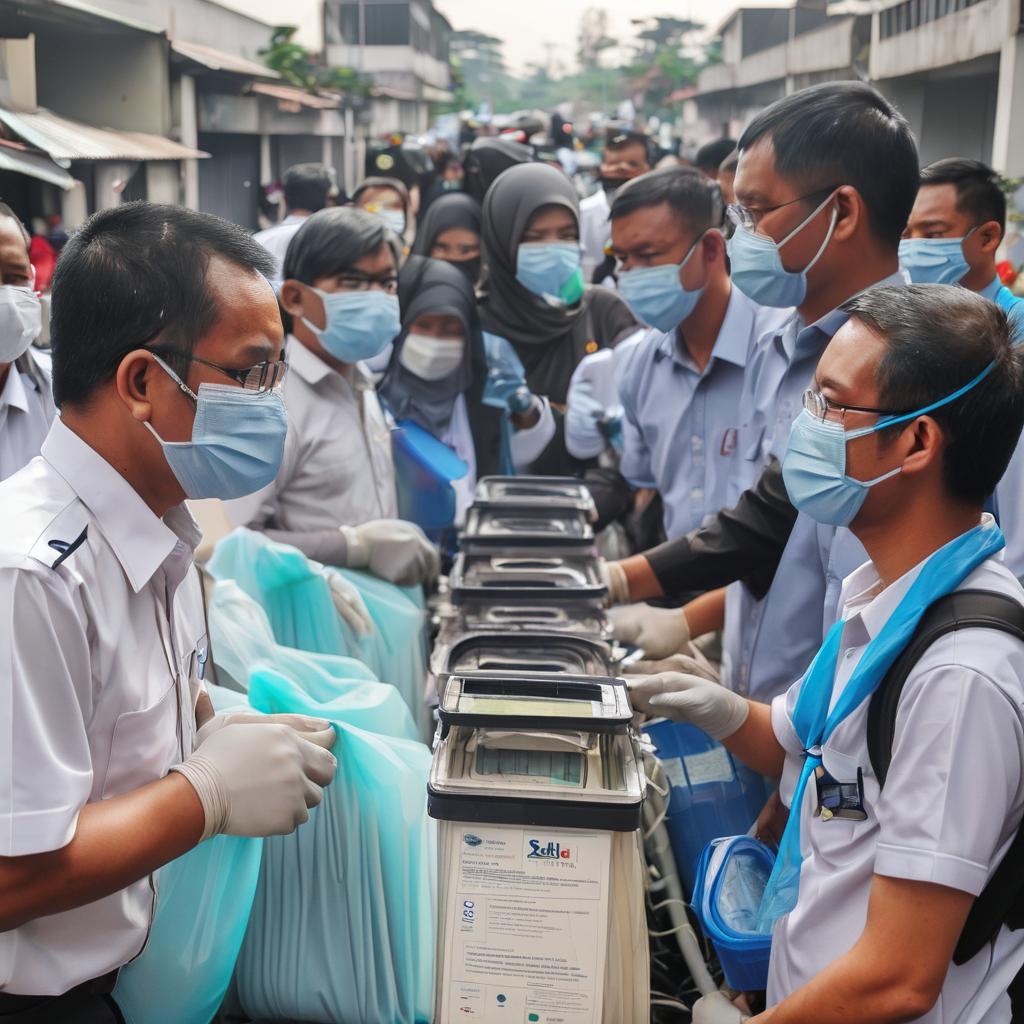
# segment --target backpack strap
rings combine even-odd
[[[959,590],[937,600],[926,611],[906,648],[893,664],[871,699],[868,712],[867,743],[871,765],[880,787],[884,787],[892,757],[898,707],[906,680],[927,649],[942,636],[961,629],[988,628],[1007,633],[1024,641],[1024,606],[1010,597],[984,590]],[[959,965],[967,962],[987,944],[1004,924],[1013,930],[1024,927],[1024,830],[1022,825],[1003,859],[972,906],[955,951],[953,961]]]

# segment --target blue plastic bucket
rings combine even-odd
[[[713,840],[705,849],[698,864],[692,906],[705,934],[715,948],[729,986],[740,991],[761,991],[766,989],[771,947],[771,934],[733,927],[723,909],[723,883],[727,878],[729,863],[733,858],[746,858],[749,865],[763,875],[763,882],[767,882],[775,861],[775,853],[762,843],[746,835]],[[763,892],[763,885],[751,888],[742,908],[752,928],[756,920]]]
[[[770,788],[763,777],[735,760],[722,745],[694,726],[658,719],[645,725],[644,730],[652,740],[664,772],[661,780],[670,784],[671,790],[666,822],[678,870],[688,894],[693,892],[696,865],[706,845],[713,839],[745,833],[757,818],[770,794]]]

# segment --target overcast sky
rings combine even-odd
[[[504,39],[506,60],[512,71],[522,71],[531,62],[545,62],[547,58],[546,42],[556,44],[558,58],[571,69],[574,64],[576,41],[580,17],[588,7],[602,7],[608,11],[613,36],[627,42],[633,35],[630,18],[658,15],[685,17],[706,23],[710,29],[716,27],[738,4],[732,0],[664,0],[660,3],[648,0],[509,0],[434,0],[435,6],[447,16],[455,29],[477,29]],[[743,6],[778,6],[781,0],[743,0]]]

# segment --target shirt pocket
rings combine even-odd
[[[163,695],[148,708],[123,713],[118,717],[113,731],[108,762],[101,795],[103,799],[124,794],[163,777],[172,764],[178,760],[179,740],[179,692],[176,680],[171,680]]]

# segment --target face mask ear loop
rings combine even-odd
[[[804,269],[802,273],[806,274],[815,266],[825,251],[832,237],[838,217],[838,211],[833,210],[830,225],[822,244],[817,252],[810,262]]]

